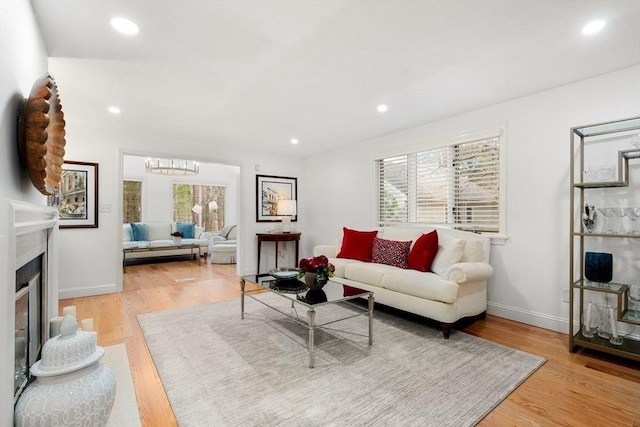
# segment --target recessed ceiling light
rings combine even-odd
[[[299,140],[294,138],[290,140],[291,144],[298,144],[299,141],[297,141]]]
[[[387,111],[388,110],[388,106],[385,104],[381,104],[377,106],[377,111],[381,113],[383,113]]]
[[[117,31],[123,34],[130,35],[134,35],[138,34],[139,30],[138,25],[131,21],[127,19],[119,17],[114,17],[116,18],[112,18],[110,22],[112,27]]]
[[[583,27],[582,32],[583,35],[591,35],[596,33],[600,31],[605,27],[606,23],[605,21],[601,20],[595,20],[588,23],[588,24]]]
[[[108,112],[110,112],[112,114],[120,114],[121,111],[119,107],[115,106],[112,106],[108,108]]]

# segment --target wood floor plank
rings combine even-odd
[[[640,367],[635,363],[596,352],[585,351],[570,353],[568,349],[568,337],[563,334],[489,315],[485,319],[477,321],[465,327],[464,332],[516,349],[544,357],[548,361],[480,422],[478,426],[592,426],[597,425],[640,426]],[[76,305],[79,318],[94,317],[99,343],[104,346],[122,343],[126,344],[142,426],[147,427],[175,427],[177,423],[137,321],[137,315],[209,303],[240,296],[239,279],[235,273],[235,265],[201,264],[191,261],[177,261],[127,266],[124,276],[123,293],[61,300],[59,306]]]

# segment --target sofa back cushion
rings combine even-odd
[[[379,231],[362,231],[354,230],[343,227],[343,236],[341,249],[336,258],[348,258],[368,262],[372,261],[373,242]]]
[[[129,223],[124,223],[123,226],[123,242],[128,242],[133,241],[131,224]]]
[[[402,241],[411,241],[416,242],[419,237],[425,232],[424,227],[420,228],[406,227],[400,227],[391,226],[387,227],[382,227],[378,233],[378,237],[391,240]]]
[[[372,252],[372,261],[375,263],[385,264],[401,268],[407,268],[410,247],[412,242],[410,241],[398,241],[378,238],[374,236]]]
[[[407,267],[409,268],[424,272],[430,271],[434,259],[438,251],[438,235],[436,229],[428,233],[421,235],[414,243],[409,254]]]
[[[161,223],[163,222],[154,223],[148,222],[150,223],[146,223],[147,229],[148,241],[164,240],[171,240],[172,226],[171,222]]]

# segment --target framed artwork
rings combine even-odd
[[[59,187],[55,194],[49,197],[48,205],[57,207],[59,212],[59,228],[98,228],[98,164],[65,160],[62,168],[63,170]]]
[[[256,219],[257,222],[265,222],[282,221],[282,216],[277,216],[277,202],[280,200],[297,200],[297,178],[261,175],[256,175],[256,208],[257,206]],[[291,217],[291,221],[297,221],[297,214]]]

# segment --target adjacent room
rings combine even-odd
[[[640,0],[420,0],[416,1],[206,0],[128,1],[0,0],[0,303],[0,425],[183,426],[362,426],[638,425],[640,418]]]

